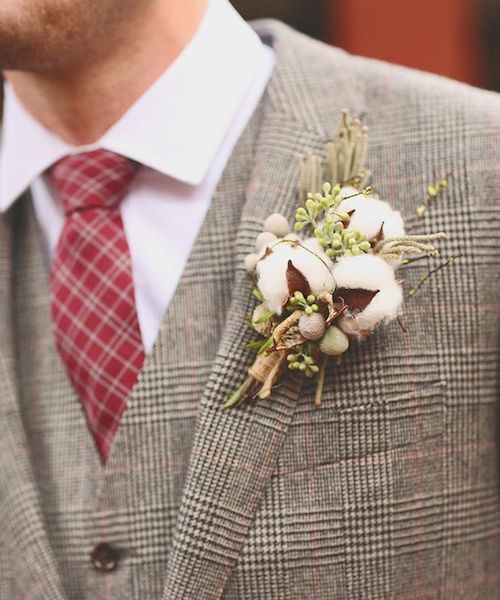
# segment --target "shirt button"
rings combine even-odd
[[[92,551],[90,555],[92,564],[97,571],[104,572],[111,572],[117,567],[119,560],[119,552],[106,543],[99,543]]]

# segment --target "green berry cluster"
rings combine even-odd
[[[295,353],[291,353],[287,356],[288,364],[288,368],[291,370],[298,370],[304,373],[307,377],[311,378],[319,371],[319,367],[313,358],[303,346],[298,346]]]
[[[318,227],[314,229],[314,234],[320,244],[325,250],[326,255],[333,259],[335,259],[343,255],[352,256],[363,254],[370,250],[371,245],[364,234],[358,231],[346,229],[345,224],[340,221],[336,221],[330,216],[325,219],[322,227]]]
[[[296,221],[294,226],[295,232],[301,232],[305,227],[309,225],[314,229],[318,226],[319,222],[326,216],[331,215],[335,215],[343,220],[347,220],[349,216],[337,210],[343,199],[340,193],[341,188],[339,183],[332,188],[331,183],[325,182],[323,185],[323,193],[308,193],[305,207],[299,207],[296,212],[295,217]]]
[[[372,245],[361,232],[347,229],[350,218],[350,215],[338,209],[344,198],[340,194],[341,188],[339,184],[333,187],[327,182],[323,184],[323,193],[309,193],[304,207],[298,207],[295,216],[296,221],[294,227],[296,232],[301,232],[306,226],[310,226],[315,236],[327,255],[334,260],[344,255],[349,256],[358,255],[368,252]],[[368,188],[360,193],[368,194],[372,191]]]
[[[297,290],[291,298],[290,298],[288,307],[292,312],[298,308],[302,308],[306,314],[310,315],[314,313],[314,312],[318,312],[319,308],[316,302],[316,297],[311,294],[305,297],[303,293]]]

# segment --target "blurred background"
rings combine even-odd
[[[310,35],[354,53],[437,73],[478,86],[500,91],[500,0],[232,0],[235,7],[247,19],[270,17],[281,20]]]

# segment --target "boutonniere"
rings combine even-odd
[[[259,337],[248,345],[257,354],[245,381],[223,405],[227,409],[250,397],[268,398],[273,388],[288,371],[298,371],[317,380],[315,402],[320,406],[327,363],[332,358],[339,361],[352,343],[360,342],[380,328],[399,318],[405,296],[413,297],[431,274],[450,263],[453,257],[434,268],[421,279],[416,287],[405,292],[398,270],[416,260],[439,255],[436,244],[445,237],[445,232],[408,235],[400,213],[379,197],[371,186],[372,173],[365,166],[368,131],[361,121],[344,111],[339,128],[327,149],[327,161],[311,153],[301,162],[300,201],[293,225],[281,214],[272,214],[265,220],[262,233],[256,239],[255,251],[246,257],[245,266],[253,282],[252,291],[259,302],[248,321]],[[428,204],[448,186],[447,178],[428,186],[428,202],[418,205],[417,216],[423,218]]]

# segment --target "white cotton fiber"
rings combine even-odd
[[[346,199],[340,204],[339,210],[346,213],[354,212],[351,217],[349,224],[348,229],[360,231],[365,234],[369,241],[378,235],[383,223],[383,233],[385,239],[402,236],[405,233],[403,220],[400,213],[396,211],[386,202],[369,196],[357,195],[357,196]]]
[[[330,268],[334,266],[332,262],[326,255],[323,248],[319,243],[318,239],[315,237],[310,237],[301,241],[302,246],[313,252],[327,262]]]
[[[392,268],[386,261],[376,256],[368,254],[342,258],[334,265],[333,274],[338,288],[361,289],[379,291],[364,310],[354,314],[346,314],[338,324],[345,333],[353,337],[360,339],[370,334],[375,328],[396,318],[399,312],[403,298],[402,288],[396,279]]]
[[[297,245],[279,242],[270,247],[272,252],[260,260],[256,265],[257,279],[257,284],[270,310],[280,315],[289,295],[286,273],[289,259],[293,264],[306,278],[313,294],[317,295],[323,290],[333,290],[334,282],[331,272],[332,262],[320,248],[318,254],[310,250]],[[307,245],[314,248],[313,242],[307,241]]]

